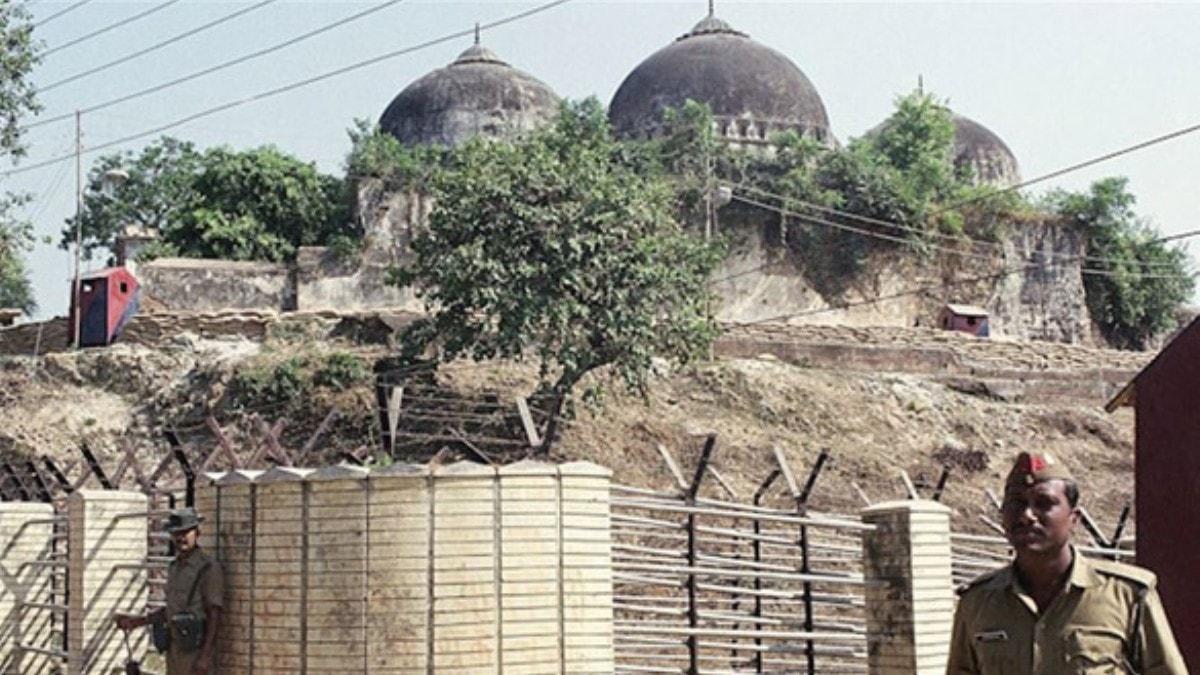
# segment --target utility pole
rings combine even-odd
[[[74,264],[74,277],[72,294],[73,320],[72,332],[74,348],[78,350],[81,346],[81,256],[82,234],[83,193],[82,172],[82,146],[81,113],[78,109],[75,113],[76,131],[76,222]]]

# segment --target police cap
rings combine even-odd
[[[1066,480],[1074,480],[1065,465],[1048,453],[1039,453],[1021,452],[1017,457],[1015,462],[1006,479],[1006,488],[1030,486],[1040,482],[1057,479]]]

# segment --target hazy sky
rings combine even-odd
[[[1003,138],[1016,155],[1027,179],[1200,121],[1200,4],[1065,4],[718,2],[717,14],[753,38],[790,56],[818,88],[838,138],[858,136],[888,115],[897,94],[911,90],[921,74],[927,90],[948,99],[953,109],[984,124]],[[279,52],[83,118],[84,148],[128,136],[234,101],[535,7],[539,3],[427,1],[408,0]],[[540,78],[566,98],[596,95],[606,104],[626,74],[642,60],[691,28],[707,12],[706,2],[600,2],[578,0],[484,33],[483,42],[508,62]],[[472,40],[466,37],[399,56],[273,97],[235,107],[165,132],[203,146],[221,144],[241,148],[271,143],[329,172],[340,172],[349,144],[344,130],[357,118],[376,119],[397,92],[418,77],[453,60]],[[68,113],[256,51],[383,3],[373,2],[275,0],[238,18],[121,65],[43,92],[44,118]],[[1200,175],[1200,132],[1056,180],[1040,187],[1082,188],[1103,175],[1128,175],[1142,212],[1166,234],[1197,228],[1195,179]],[[42,87],[139,50],[230,13],[262,2],[183,0],[140,20],[48,56],[35,72],[35,82]],[[39,234],[57,238],[65,217],[74,211],[75,170],[73,160],[7,177],[4,188],[32,191],[37,197],[28,210]],[[48,50],[162,3],[94,0],[36,29]],[[30,258],[40,317],[64,313],[69,294],[70,255],[55,246],[40,245]],[[73,150],[74,124],[66,120],[30,130],[26,166]],[[26,3],[39,22],[79,0],[33,0]],[[136,150],[148,140],[123,145]]]

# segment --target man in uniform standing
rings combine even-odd
[[[142,616],[120,615],[116,617],[117,626],[125,631],[150,624],[165,627],[168,640],[166,659],[168,675],[213,675],[216,671],[216,638],[220,623],[224,589],[222,572],[218,563],[198,546],[199,526],[202,519],[192,507],[174,511],[168,516],[167,529],[174,543],[176,556],[168,568],[166,591],[166,607]]]
[[[1069,542],[1079,518],[1078,489],[1065,466],[1048,454],[1020,453],[1007,478],[1002,508],[1004,530],[1016,554],[1013,564],[983,576],[964,587],[956,610],[947,673],[990,675],[1055,675],[1061,673],[1133,673],[1151,675],[1186,675],[1187,671],[1155,589],[1156,578],[1152,572],[1130,565],[1084,558]]]

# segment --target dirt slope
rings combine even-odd
[[[961,528],[982,529],[978,515],[994,516],[983,489],[998,489],[1013,455],[1023,449],[1047,450],[1061,457],[1080,478],[1089,510],[1108,529],[1132,492],[1132,414],[1125,410],[1112,415],[1102,412],[1103,397],[1033,399],[998,395],[995,386],[965,386],[961,375],[948,380],[944,372],[893,372],[875,362],[858,369],[842,351],[836,363],[813,362],[811,348],[799,363],[788,363],[762,349],[762,355],[723,358],[686,370],[659,373],[646,400],[612,391],[600,410],[581,409],[565,429],[559,459],[589,459],[613,468],[619,481],[661,489],[674,484],[655,447],[664,444],[689,472],[706,433],[719,435],[714,465],[742,499],[775,467],[771,447],[780,446],[801,479],[823,447],[832,457],[814,492],[814,509],[854,512],[862,503],[854,482],[874,501],[904,497],[899,471],[906,470],[923,493],[930,493],[944,465],[952,469],[944,499],[954,509]],[[239,430],[255,428],[246,420],[285,421],[284,445],[299,448],[331,409],[340,409],[339,421],[322,445],[329,460],[342,451],[376,446],[379,430],[369,377],[334,391],[312,386],[293,400],[258,407],[233,405],[229,388],[239,372],[264,371],[301,355],[315,362],[334,351],[346,351],[369,364],[386,354],[386,347],[298,330],[271,339],[224,336],[203,339],[189,333],[164,337],[153,345],[121,345],[102,350],[0,359],[0,455],[20,458],[44,454],[76,460],[74,448],[83,439],[114,465],[126,443],[138,447],[148,463],[165,453],[160,430],[173,425],[192,445],[214,444],[202,422],[205,412],[214,414],[237,442]],[[853,341],[883,348],[925,339],[919,350],[940,344],[991,362],[990,371],[1017,381],[1028,375],[1046,378],[1046,363],[1055,362],[1058,374],[1109,363],[1131,373],[1147,357],[1055,345],[988,344],[935,334],[911,334],[898,341],[895,331],[855,331]],[[442,388],[466,396],[487,392],[502,402],[529,393],[534,378],[531,368],[505,364],[464,364],[446,368],[437,377]],[[816,332],[797,329],[791,337],[813,344],[843,345],[851,340],[832,328]],[[723,495],[714,482],[705,489]]]

